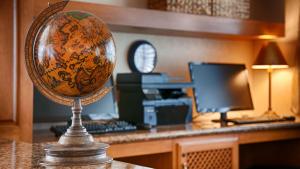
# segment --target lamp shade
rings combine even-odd
[[[269,69],[284,68],[288,68],[288,65],[279,47],[276,42],[269,42],[269,43],[264,45],[260,50],[258,55],[252,67],[254,69]]]

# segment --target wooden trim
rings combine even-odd
[[[173,146],[172,151],[172,168],[175,169],[177,168],[178,160],[178,153],[176,152],[180,151],[178,149],[178,145],[177,144],[173,142],[173,144],[172,148]]]
[[[176,157],[175,169],[179,169],[184,168],[180,165],[184,164],[184,162],[182,158],[182,153],[183,155],[182,149],[180,145],[181,144],[176,144],[176,151],[173,153],[177,156]]]
[[[12,97],[13,95],[12,101],[12,105],[13,121],[16,122],[17,122],[17,85],[18,59],[18,0],[13,0],[13,45],[12,68]]]
[[[19,139],[19,132],[20,130],[18,126],[14,123],[2,123],[1,121],[0,130],[0,138],[2,138],[14,140],[18,141]]]
[[[240,156],[239,153],[239,145],[236,141],[232,146],[232,150],[233,152],[232,157],[233,169],[239,169],[239,164],[240,166],[239,161]]]
[[[300,138],[300,130],[298,129],[278,129],[280,130],[275,130],[257,131],[241,133],[237,134],[239,135],[239,144],[259,143],[261,142],[276,141],[282,140],[295,139]]]
[[[126,157],[143,155],[154,154],[159,153],[172,152],[172,140],[158,140],[154,141],[149,141],[132,143],[118,144],[113,144],[108,150],[108,154],[114,158]]]
[[[237,143],[238,139],[237,137],[217,137],[217,138],[199,139],[187,139],[183,141],[181,141],[177,143],[181,148],[181,153],[184,153],[196,151],[201,151],[217,149],[223,148],[230,147]]]

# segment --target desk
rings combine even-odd
[[[0,139],[0,168],[9,168],[13,169],[18,168],[27,169],[36,168],[34,169],[44,168],[39,164],[44,156],[42,148],[42,144],[32,144],[20,142],[17,142],[9,140],[4,139]],[[111,164],[105,165],[100,165],[78,166],[73,167],[71,168],[78,169],[94,169],[92,168],[103,169],[151,169],[149,168],[131,164],[117,161],[113,161]],[[54,167],[57,169],[70,168],[70,166],[66,166],[64,167]]]
[[[124,161],[147,166],[166,169],[171,168],[181,168],[181,155],[179,151],[185,149],[187,143],[195,148],[208,147],[214,149],[220,145],[229,145],[234,148],[233,155],[235,156],[232,162],[236,168],[247,168],[254,164],[264,164],[264,159],[267,165],[270,163],[279,165],[288,163],[293,165],[300,166],[299,160],[300,148],[300,121],[298,117],[295,122],[286,122],[266,123],[246,125],[239,125],[223,127],[216,123],[207,122],[201,123],[196,123],[185,125],[169,126],[161,127],[151,130],[140,130],[132,132],[107,134],[99,135],[94,135],[96,141],[108,143],[111,145],[108,152],[111,156],[118,160]],[[53,137],[49,138],[37,136],[39,141],[56,141]],[[279,161],[277,156],[281,152],[286,154]],[[271,154],[275,152],[277,154]],[[212,144],[214,142],[217,144]]]

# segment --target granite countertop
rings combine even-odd
[[[300,119],[298,116],[295,121],[276,122],[268,123],[262,123],[242,125],[230,125],[226,127],[221,127],[219,123],[214,123],[210,121],[205,121],[199,122],[183,125],[176,125],[164,126],[155,128],[148,130],[139,130],[127,132],[109,133],[105,134],[93,135],[95,140],[101,142],[112,144],[125,143],[141,141],[176,138],[192,136],[216,134],[235,133],[247,132],[256,131],[271,130],[293,128],[300,128]],[[35,142],[57,142],[58,138],[54,136],[54,134],[48,131],[46,133],[40,132],[36,132],[35,138]]]
[[[44,156],[43,145],[41,144],[31,144],[22,142],[18,142],[4,139],[0,139],[0,168],[7,169],[11,168],[13,169],[17,168],[16,169],[20,168],[25,169],[33,168],[37,169],[41,168],[45,168],[66,169],[64,168],[73,169],[108,169],[112,168],[113,169],[148,169],[150,168],[135,165],[117,161],[113,161],[111,164],[107,165],[96,165],[80,166],[76,166],[70,167],[72,166],[58,167],[44,167],[39,164]]]
[[[194,123],[183,125],[167,126],[154,128],[150,130],[139,130],[132,132],[103,134],[101,135],[94,135],[94,139],[97,141],[112,144],[124,143],[140,141],[145,141],[161,139],[167,139],[185,137],[216,134],[236,133],[256,131],[271,130],[281,129],[296,128],[300,128],[300,119],[296,119],[298,120],[292,122],[290,121],[281,122],[263,123],[252,124],[242,125],[230,125],[225,127],[221,127],[220,124],[216,123],[209,122],[205,123]]]

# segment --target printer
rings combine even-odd
[[[118,98],[119,116],[120,120],[123,120],[131,122],[135,124],[150,127],[161,125],[183,124],[188,123],[192,121],[192,99],[186,95],[186,88],[190,88],[193,86],[192,83],[186,82],[171,82],[170,78],[166,74],[162,73],[122,73],[117,75],[117,80]]]

